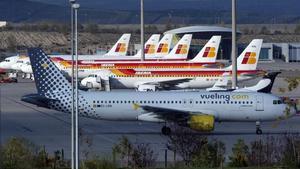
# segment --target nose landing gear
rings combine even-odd
[[[260,122],[258,120],[256,123],[256,133],[257,135],[261,135],[262,133],[262,131],[260,127]]]

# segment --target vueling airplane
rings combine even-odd
[[[295,107],[290,107],[282,102],[280,98],[271,94],[256,92],[258,91],[245,91],[241,92],[237,91],[209,92],[204,91],[186,92],[175,91],[153,92],[132,92],[128,91],[118,92],[97,92],[79,91],[79,105],[78,110],[80,116],[96,119],[124,121],[138,121],[160,122],[168,124],[173,123],[199,131],[205,132],[209,132],[213,131],[216,122],[246,122],[256,122],[269,121],[288,118],[296,113]],[[33,68],[36,86],[38,93],[23,96],[21,100],[39,106],[67,113],[71,113],[71,85],[61,72],[43,51],[38,48],[29,49],[29,55]],[[162,129],[162,133],[167,135],[171,133],[171,129],[166,125]],[[260,127],[257,127],[256,134],[262,134]]]
[[[210,68],[202,69],[155,69],[150,70],[148,69],[121,69],[103,70],[92,74],[82,80],[81,84],[90,88],[104,88],[109,89],[107,86],[111,88],[131,88],[136,89],[140,91],[154,91],[160,89],[162,90],[196,88],[205,88],[213,86],[220,79],[231,80],[231,72],[232,68],[230,66],[226,68],[214,69]],[[246,48],[237,59],[238,81],[248,80],[253,78],[257,75],[261,73],[261,71],[257,70],[256,71],[258,59],[262,44],[262,39],[255,39]]]
[[[221,38],[220,36],[213,36],[208,42],[202,49],[194,59],[187,61],[133,61],[129,62],[125,61],[113,61],[109,62],[105,61],[95,61],[90,63],[83,61],[79,63],[79,77],[82,78],[88,77],[91,74],[102,70],[111,69],[130,69],[137,68],[156,69],[185,68],[203,68],[209,65],[215,65],[216,61],[217,53]],[[167,56],[163,57],[166,59],[170,56],[179,57],[181,58],[182,53],[178,52],[181,47],[180,46],[181,42],[184,44],[184,37],[182,41],[178,43]],[[60,62],[59,68],[65,72],[71,77],[71,63]],[[187,57],[187,52],[188,48],[184,51],[185,53],[185,57]]]

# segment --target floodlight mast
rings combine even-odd
[[[236,89],[237,85],[237,60],[236,43],[236,0],[232,0],[232,58],[231,56],[232,64],[232,89]]]
[[[71,95],[72,99],[71,114],[71,169],[75,169],[75,116],[74,118],[75,114],[74,95],[74,11],[73,4],[75,4],[76,0],[69,0],[71,7],[71,51],[72,65],[71,76],[71,80],[72,90],[71,88],[72,96]]]
[[[140,4],[141,6],[141,19],[140,17],[141,21],[141,33],[140,31],[141,35],[141,61],[144,61],[145,60],[144,45],[145,41],[144,43],[144,0],[141,0]]]
[[[79,140],[78,142],[79,136],[78,130],[79,124],[79,109],[78,94],[78,28],[78,11],[80,7],[81,6],[77,3],[75,3],[71,6],[74,8],[74,41],[75,61],[75,129],[74,127],[75,131],[75,169],[79,169]]]

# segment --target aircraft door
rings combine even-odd
[[[263,97],[261,96],[256,96],[256,111],[263,111],[264,110],[264,106]]]

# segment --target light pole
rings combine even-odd
[[[236,0],[232,0],[232,59],[231,57],[232,63],[232,89],[236,89],[237,85],[237,63],[236,42]]]
[[[140,34],[141,32],[141,61],[144,61],[145,60],[144,45],[144,0],[141,0],[140,4],[141,6],[141,29],[140,27],[141,31]]]
[[[71,115],[71,169],[75,169],[75,121],[74,121],[75,119],[74,114],[75,116],[74,109],[75,111],[74,104],[74,11],[73,4],[75,4],[76,0],[69,0],[69,1],[71,5],[71,52],[72,62],[71,79],[72,90],[71,88],[72,95],[71,97],[72,97]]]
[[[77,31],[78,23],[78,10],[80,6],[80,5],[76,3],[71,6],[74,8],[74,42],[75,60],[75,169],[79,169],[79,149],[78,140],[79,135],[78,130],[79,124],[78,117],[79,113],[78,108],[79,108],[78,101],[78,64],[78,29]]]

